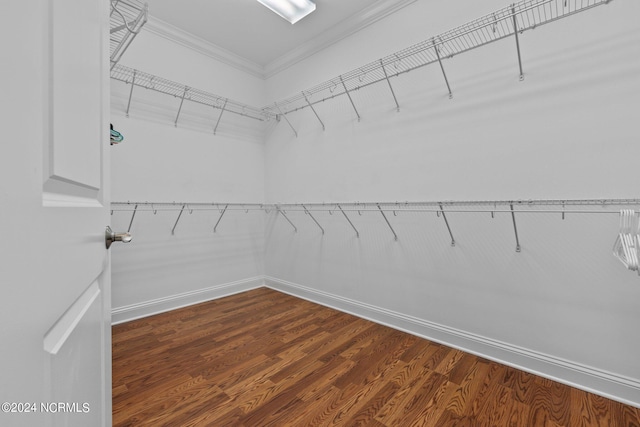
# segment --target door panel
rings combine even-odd
[[[105,246],[104,233],[109,221],[109,130],[108,102],[109,92],[108,25],[109,3],[105,0],[38,0],[21,2],[0,1],[0,16],[11,17],[0,24],[0,48],[5,59],[0,76],[6,84],[0,102],[5,150],[0,157],[0,320],[0,402],[34,404],[35,412],[0,412],[0,426],[111,426],[110,258]]]
[[[78,0],[49,1],[46,18],[46,27],[49,45],[46,53],[47,83],[47,102],[46,106],[43,201],[44,206],[101,206],[104,186],[103,176],[102,140],[95,135],[98,129],[108,135],[104,122],[108,114],[104,103],[94,101],[103,97],[104,83],[109,81],[108,69],[104,69],[104,62],[109,53],[105,42],[108,32],[106,18],[107,9],[103,0],[82,1]]]
[[[45,184],[45,192],[63,192],[70,195],[96,198],[101,185],[101,164],[100,139],[96,137],[96,130],[102,128],[102,106],[100,102],[86,102],[101,99],[103,73],[95,71],[102,67],[102,56],[107,54],[103,41],[102,26],[98,25],[103,18],[99,15],[104,12],[99,1],[67,0],[63,2],[55,1],[50,2],[49,27],[51,50],[49,54],[50,61],[49,110],[49,147],[48,178]]]
[[[96,384],[102,384],[102,373],[105,369],[105,363],[111,363],[105,360],[103,317],[103,295],[98,279],[83,293],[61,317],[44,337],[44,349],[48,354],[48,362],[45,366],[45,380],[49,385],[49,396],[40,410],[52,414],[53,426],[102,426],[103,410],[101,403],[104,397],[92,402],[90,397],[95,395]]]

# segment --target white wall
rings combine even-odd
[[[146,72],[177,82],[250,105],[259,107],[266,104],[266,90],[263,79],[241,71],[235,68],[161,36],[143,27],[143,31],[138,35],[122,57],[120,64]]]
[[[640,109],[640,36],[637,30],[638,2],[618,1],[525,33],[520,37],[526,81],[519,82],[515,41],[507,39],[444,61],[455,99],[449,101],[439,66],[430,66],[391,80],[402,108],[398,114],[387,86],[383,84],[352,94],[363,120],[359,123],[345,96],[315,106],[327,128],[325,132],[309,109],[287,115],[300,136],[296,139],[284,121],[270,128],[266,145],[266,202],[473,200],[611,198],[637,198],[639,154],[637,113]],[[450,214],[448,218],[458,245],[452,249],[444,222],[434,214],[401,214],[389,217],[400,238],[396,243],[380,214],[372,213],[351,216],[362,237],[358,240],[343,216],[320,213],[315,216],[327,231],[324,237],[308,216],[289,212],[298,234],[281,217],[271,216],[267,222],[266,271],[272,286],[384,320],[545,375],[640,405],[640,342],[635,339],[640,318],[640,279],[610,255],[618,224],[617,215],[571,215],[519,214],[517,219],[523,251],[517,254],[510,215]],[[504,6],[502,2],[419,1],[267,81],[267,95],[279,99]]]
[[[112,79],[112,124],[126,137],[123,143],[112,147],[112,201],[257,203],[264,199],[264,158],[263,123],[229,113],[223,115],[216,136],[213,131],[219,112],[185,101],[177,127],[173,126],[181,100],[136,87],[133,93],[129,118],[125,118],[130,86]],[[170,234],[180,211],[137,212],[131,230],[133,241],[129,245],[120,244],[112,246],[114,323],[260,285],[264,269],[264,212],[228,211],[214,234],[212,229],[221,213],[217,210],[203,212],[183,213],[174,235]],[[252,105],[263,105],[265,82],[148,32],[142,32],[122,59],[121,64]],[[117,231],[128,230],[132,212],[116,212],[112,216],[112,228]]]

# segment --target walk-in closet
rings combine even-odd
[[[640,3],[633,0],[484,0],[219,0],[42,0],[2,4],[4,150],[0,163],[2,299],[1,310],[0,426],[478,426],[581,426],[640,427],[640,131]]]

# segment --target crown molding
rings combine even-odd
[[[372,24],[388,16],[413,3],[418,0],[379,0],[372,5],[338,23],[310,41],[301,45],[282,56],[271,62],[264,67],[264,78],[267,79],[303,60],[363,29]]]
[[[205,40],[155,17],[150,16],[148,21],[142,29],[159,36],[214,59],[225,64],[259,78],[265,79],[265,69],[260,65],[219,46]]]
[[[418,0],[378,0],[371,6],[340,22],[310,41],[301,45],[263,67],[259,64],[254,62],[159,19],[151,16],[143,28],[144,30],[202,54],[242,71],[259,78],[267,79],[303,60],[378,21],[413,3]]]

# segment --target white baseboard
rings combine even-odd
[[[149,316],[208,301],[262,287],[264,286],[264,276],[260,276],[223,284],[170,296],[156,299],[112,309],[112,325],[114,325]]]
[[[345,312],[436,342],[543,377],[580,389],[640,408],[640,381],[577,363],[498,341],[403,314],[320,291],[272,277],[266,276],[263,283],[271,289],[285,293]]]

